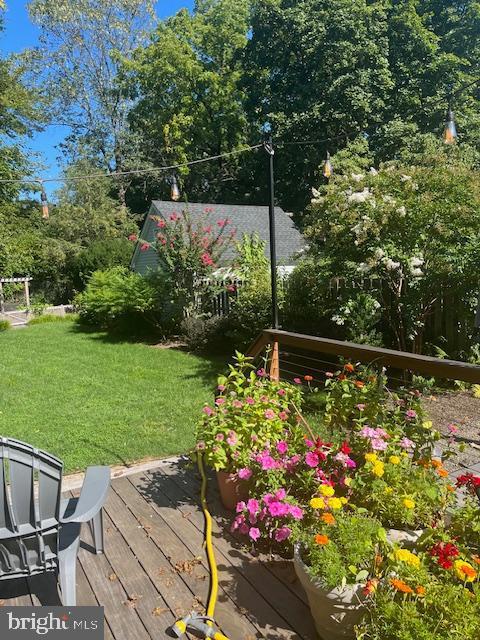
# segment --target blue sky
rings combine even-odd
[[[38,37],[38,30],[29,20],[26,0],[7,0],[7,10],[5,14],[5,28],[0,40],[1,50],[4,55],[21,51],[26,48],[36,46]],[[53,126],[41,133],[36,134],[33,138],[26,142],[26,147],[37,154],[41,154],[41,160],[46,167],[41,177],[57,176],[60,172],[61,168],[57,160],[59,153],[56,147],[69,131],[64,127]],[[193,0],[164,0],[156,2],[156,11],[158,16],[162,18],[173,14],[182,7],[192,8]],[[49,183],[47,191],[55,190],[59,185]]]

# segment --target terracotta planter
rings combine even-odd
[[[399,544],[406,548],[413,548],[425,530],[422,529],[414,530],[404,529],[406,530],[398,529],[394,529],[392,528],[387,530],[387,540],[391,543]]]
[[[222,503],[225,508],[229,510],[234,510],[238,501],[245,500],[248,496],[247,489],[244,482],[238,479],[236,475],[223,471],[217,471],[217,480]]]
[[[296,546],[294,552],[294,564],[296,573],[307,595],[310,608],[317,632],[323,640],[353,640],[355,636],[354,626],[360,622],[365,610],[363,590],[363,584],[347,585],[343,588],[338,587],[329,591],[325,590],[319,581],[312,578],[309,574],[306,566],[301,557],[301,548]]]

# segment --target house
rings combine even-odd
[[[152,217],[160,216],[168,220],[173,213],[180,213],[186,206],[193,221],[201,216],[205,216],[205,210],[209,211],[209,217],[213,223],[220,219],[226,219],[230,221],[229,229],[236,231],[236,238],[240,241],[244,235],[255,233],[266,243],[265,250],[268,258],[270,249],[269,236],[269,212],[267,206],[210,204],[206,203],[181,203],[169,201],[153,201],[139,237],[146,242],[154,243],[156,234],[158,230],[156,222]],[[303,237],[295,227],[291,218],[282,208],[275,207],[275,221],[277,264],[281,267],[288,267],[294,264],[296,255],[303,249],[304,245]],[[145,251],[140,250],[140,243],[137,243],[131,262],[131,269],[137,272],[143,274],[156,269],[157,265],[156,251],[152,247]],[[226,266],[235,259],[235,246],[227,248],[222,258]]]

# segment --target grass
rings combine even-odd
[[[203,403],[211,400],[217,373],[224,367],[221,361],[202,358],[174,349],[156,348],[145,344],[115,341],[102,333],[83,333],[72,322],[54,322],[0,333],[0,435],[18,438],[50,452],[63,460],[67,471],[82,469],[91,464],[122,464],[145,458],[155,458],[186,451],[193,444],[195,425],[200,416]]]

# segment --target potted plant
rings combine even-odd
[[[293,407],[301,407],[301,391],[297,386],[271,380],[264,368],[255,369],[249,358],[237,352],[235,365],[230,365],[228,375],[219,377],[216,396],[213,405],[206,405],[203,409],[203,418],[197,432],[196,450],[204,453],[205,461],[216,471],[222,500],[226,508],[233,509],[238,501],[246,496],[247,484],[251,476],[249,468],[252,452],[264,450],[270,442],[280,440],[288,429],[296,424],[296,413]]]
[[[295,570],[300,581],[306,592],[317,631],[324,640],[346,639],[355,637],[354,628],[360,621],[365,609],[365,599],[377,582],[378,567],[381,557],[379,551],[385,540],[385,532],[380,522],[367,516],[346,511],[337,511],[325,510],[318,518],[316,527],[301,527],[296,537],[294,557]]]

